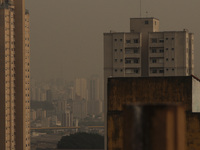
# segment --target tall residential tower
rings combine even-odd
[[[0,0],[0,88],[0,121],[1,119],[0,128],[0,149],[5,150],[30,150],[30,91],[29,93],[30,85],[30,55],[29,26],[29,12],[25,10],[25,5],[24,0]]]

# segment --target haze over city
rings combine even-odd
[[[126,0],[127,1],[117,0],[100,0],[102,1],[86,0],[82,1],[78,0],[30,0],[26,2],[26,7],[30,10],[31,38],[31,77],[36,79],[53,78],[62,77],[68,80],[74,79],[76,77],[87,77],[93,74],[103,75],[103,33],[112,30],[119,32],[122,31],[129,31],[129,18],[140,17],[140,1]],[[200,47],[198,40],[200,37],[200,21],[197,19],[200,12],[199,7],[200,1],[176,0],[177,1],[169,0],[167,1],[151,0],[152,1],[142,0],[142,17],[157,17],[160,21],[160,31],[173,31],[185,29],[189,29],[190,32],[194,33],[195,39],[195,74],[200,77],[199,62],[198,56],[200,55],[200,51],[198,51],[198,47]]]
[[[153,0],[149,1],[145,0],[108,0],[95,1],[91,0],[29,0],[0,0],[0,102],[0,140],[0,150],[40,150],[73,149],[119,150],[134,149],[173,150],[200,149],[200,81],[199,56],[200,22],[198,18],[200,1],[179,0],[175,1],[171,0],[165,1]]]

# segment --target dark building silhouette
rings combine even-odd
[[[200,109],[199,93],[200,87],[200,80],[193,76],[178,76],[176,77],[151,77],[109,78],[108,81],[108,102],[107,121],[108,125],[107,129],[108,145],[108,150],[112,150],[116,149],[120,150],[124,149],[125,140],[129,138],[133,139],[132,136],[139,135],[141,134],[131,131],[140,130],[144,128],[139,124],[135,124],[131,121],[133,121],[135,115],[141,118],[138,112],[136,114],[132,109],[132,115],[130,114],[131,110],[128,110],[128,106],[133,105],[133,106],[140,105],[146,105],[143,107],[149,107],[148,109],[144,109],[143,114],[149,115],[149,117],[144,117],[142,121],[146,121],[145,119],[151,118],[155,120],[148,125],[157,124],[158,128],[162,128],[159,132],[155,130],[155,132],[151,134],[151,139],[159,139],[158,133],[160,132],[160,138],[157,142],[152,148],[156,150],[159,148],[165,150],[184,150],[185,146],[185,150],[196,149],[200,149],[200,113],[199,115]],[[166,146],[161,146],[159,142],[164,142]],[[183,116],[185,115],[186,124],[184,124]],[[146,135],[150,134],[143,130],[142,132]],[[166,106],[166,109],[159,109]],[[150,115],[153,111],[155,115]],[[170,125],[164,127],[163,124]],[[184,140],[185,137],[185,142],[178,143]],[[152,105],[156,105],[153,109]],[[173,109],[177,109],[174,113]],[[144,144],[148,144],[147,140]],[[168,137],[171,133],[171,138]],[[129,130],[131,132],[127,134]],[[163,135],[165,139],[163,141]],[[122,130],[125,128],[127,130]],[[184,108],[182,111],[182,107]],[[162,114],[162,116],[158,116]],[[167,123],[171,122],[171,124]],[[165,105],[161,106],[158,105]]]

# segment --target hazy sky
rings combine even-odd
[[[89,76],[92,74],[103,74],[103,33],[111,30],[118,31],[129,31],[129,18],[139,17],[140,12],[139,9],[139,0],[26,0],[26,8],[30,10],[31,33],[31,74],[33,78],[52,78],[61,76],[63,73],[64,78],[73,79],[74,77]],[[200,0],[142,0],[142,16],[147,17],[146,11],[148,11],[148,17],[155,17],[160,19],[160,31],[169,30],[183,30],[185,27],[195,34],[195,74],[200,76],[200,58],[199,60],[200,52],[200,43],[198,42],[200,39]]]

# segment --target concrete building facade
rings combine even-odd
[[[153,149],[179,150],[184,150],[200,149],[200,111],[199,91],[200,87],[200,80],[193,76],[178,76],[174,77],[144,77],[136,78],[138,77],[128,78],[109,78],[108,83],[108,103],[107,116],[108,130],[107,134],[108,140],[108,150],[113,150],[117,149],[122,150],[128,144],[123,140],[128,140],[138,134],[132,130],[139,131],[143,127],[142,131],[147,133],[137,133],[140,135],[146,135],[143,139],[147,138],[149,132],[153,132],[152,133],[148,140],[140,141],[144,144],[148,145],[150,140]],[[169,114],[165,113],[165,108],[161,108],[164,106],[171,111],[170,106],[181,110],[180,111],[170,112]],[[149,115],[154,112],[152,116],[153,120],[152,126],[146,125],[151,122]],[[137,112],[133,112],[132,106],[137,106]],[[139,106],[146,107],[150,107],[142,110],[138,110]],[[148,117],[140,113],[145,111]],[[135,145],[133,146],[138,146],[136,141],[132,141]],[[157,109],[157,106],[160,110],[156,113]],[[137,120],[134,124],[132,120]],[[166,147],[161,142],[165,142]],[[129,142],[128,147],[132,146]],[[158,139],[154,141],[154,143],[152,139]],[[140,139],[138,135],[137,140]],[[139,117],[142,120],[138,120]],[[131,105],[131,112],[130,110]]]
[[[159,31],[159,19],[153,18],[130,18],[130,32],[116,32],[104,33],[104,109],[105,115],[107,110],[107,81],[108,77],[143,77],[176,76],[188,76],[193,74],[194,62],[194,46],[193,41],[195,36],[186,29],[181,30],[183,31]],[[107,123],[104,124],[107,126]]]
[[[0,127],[0,148],[6,150],[30,150],[30,90],[30,47],[29,34],[30,30],[29,25],[29,15],[28,11],[25,11],[25,7],[24,0],[17,1],[9,0],[1,0],[0,3],[0,61],[0,88],[1,86],[0,93],[0,118],[1,122]]]
[[[150,76],[185,76],[193,74],[193,70],[194,66],[193,61],[194,56],[193,55],[194,48],[193,43],[194,38],[193,34],[186,29],[182,31],[169,31],[159,32],[159,20],[155,18],[130,18],[130,32],[121,32],[123,33],[116,32],[104,33],[104,70],[105,80],[108,76],[119,77],[127,77]]]

